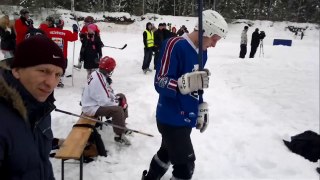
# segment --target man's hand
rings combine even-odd
[[[187,73],[181,76],[178,80],[178,87],[181,93],[184,94],[188,94],[194,91],[201,90],[205,88],[208,88],[209,84],[209,77],[210,73],[207,71],[196,71],[188,73]]]
[[[204,102],[200,104],[198,108],[198,115],[196,127],[196,128],[201,130],[200,131],[202,134],[206,129],[209,123],[209,113],[208,104],[205,102]]]

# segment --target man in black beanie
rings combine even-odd
[[[65,70],[65,62],[62,51],[53,41],[46,37],[41,35],[31,37],[21,42],[17,47],[16,53],[12,65],[12,70],[7,70],[0,68],[0,163],[0,174],[1,180],[21,179],[28,180],[54,180],[54,176],[49,156],[52,144],[53,134],[51,128],[51,118],[50,113],[55,109],[53,92]]]

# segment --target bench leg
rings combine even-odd
[[[80,180],[83,180],[83,155],[81,155],[80,160]]]
[[[61,160],[62,164],[61,165],[61,180],[64,180],[64,161],[66,160],[62,159]]]
[[[80,180],[83,180],[83,154],[80,158]],[[64,180],[64,162],[67,160],[62,159],[61,162],[62,162],[61,167],[61,180]]]

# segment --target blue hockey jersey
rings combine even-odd
[[[180,93],[177,84],[178,79],[184,74],[190,72],[195,71],[199,69],[198,56],[198,50],[186,34],[182,37],[173,37],[163,42],[160,52],[154,83],[155,88],[159,95],[156,113],[157,122],[174,126],[182,126],[195,127],[198,112],[199,98],[197,91],[184,95]],[[205,64],[207,60],[207,51],[203,51],[203,64]]]

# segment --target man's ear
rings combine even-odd
[[[20,77],[20,73],[19,72],[20,68],[14,68],[11,70],[13,75],[16,79],[19,79]]]

